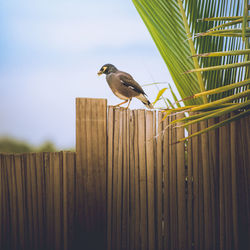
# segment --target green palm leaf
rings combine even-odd
[[[250,56],[249,43],[250,30],[248,26],[250,18],[248,14],[249,5],[247,0],[176,0],[132,0],[134,4],[146,25],[160,52],[168,68],[182,100],[186,106],[180,108],[179,101],[175,100],[175,103],[170,105],[172,107],[176,104],[178,108],[166,109],[166,115],[175,112],[180,112],[201,111],[205,113],[194,116],[188,116],[181,119],[185,126],[187,121],[198,122],[213,117],[240,109],[248,113],[249,101]],[[227,119],[227,121],[218,123],[219,127],[244,115],[237,115],[233,118]],[[215,124],[211,129],[218,127]],[[208,130],[198,132],[198,134]]]
[[[182,73],[194,68],[193,60],[190,58],[192,54],[187,40],[188,39],[177,2],[173,1],[154,0],[150,1],[136,0],[132,0],[135,6],[141,16],[151,35],[168,68],[179,93],[182,98],[192,95],[201,91],[199,85],[197,77],[195,74],[191,75],[184,75]],[[191,100],[184,103],[189,104],[202,103],[201,99],[195,101]]]
[[[159,91],[157,96],[155,100],[152,104],[155,105],[156,103],[157,102],[158,102],[164,93],[167,89],[168,88],[164,88]]]

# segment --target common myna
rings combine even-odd
[[[106,80],[114,94],[119,98],[125,101],[117,105],[115,105],[115,107],[125,103],[129,102],[127,108],[128,108],[133,97],[135,97],[140,100],[141,100],[144,105],[148,108],[152,109],[154,107],[153,106],[147,98],[145,93],[141,86],[135,81],[131,75],[125,72],[119,71],[114,65],[110,64],[106,64],[102,66],[100,70],[97,74],[99,75],[104,74],[106,75]]]

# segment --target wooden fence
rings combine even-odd
[[[162,122],[162,114],[151,111],[107,108],[106,99],[85,99],[77,98],[76,103],[76,153],[68,152],[19,154],[0,154],[0,249],[102,249],[115,250],[124,249],[133,250],[216,249],[248,249],[250,234],[249,220],[250,216],[250,195],[249,191],[250,175],[250,116],[246,117],[221,128],[191,139],[187,142],[175,144],[178,139],[184,137],[184,130],[180,128],[172,128],[167,125],[176,117],[169,117]],[[189,129],[192,133],[206,127],[207,122],[191,125]],[[214,120],[209,120],[208,124],[213,124]]]
[[[62,152],[58,153],[42,153],[20,154],[13,155],[9,154],[5,155],[0,155],[0,246],[0,250],[29,249],[71,249],[73,236],[75,213],[76,205],[75,207],[76,182],[75,153],[67,152]]]

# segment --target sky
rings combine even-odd
[[[134,6],[131,0],[91,0],[49,0],[9,0],[0,2],[0,137],[7,136],[26,141],[34,145],[38,145],[49,139],[61,150],[75,146],[75,97],[107,98],[109,106],[118,104],[121,100],[115,97],[107,84],[104,76],[97,77],[97,72],[104,63],[112,63],[120,70],[128,72],[142,85],[154,82],[168,82],[172,84],[171,76],[150,35]],[[151,101],[155,99],[158,91],[156,86],[145,86],[144,89]],[[144,108],[143,104],[134,98],[129,108]],[[168,87],[159,84],[159,88]]]

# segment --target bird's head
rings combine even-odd
[[[117,70],[117,69],[114,65],[110,64],[106,64],[102,66],[100,70],[99,70],[97,74],[100,76],[100,75],[105,74],[107,75],[111,73],[115,73]]]

